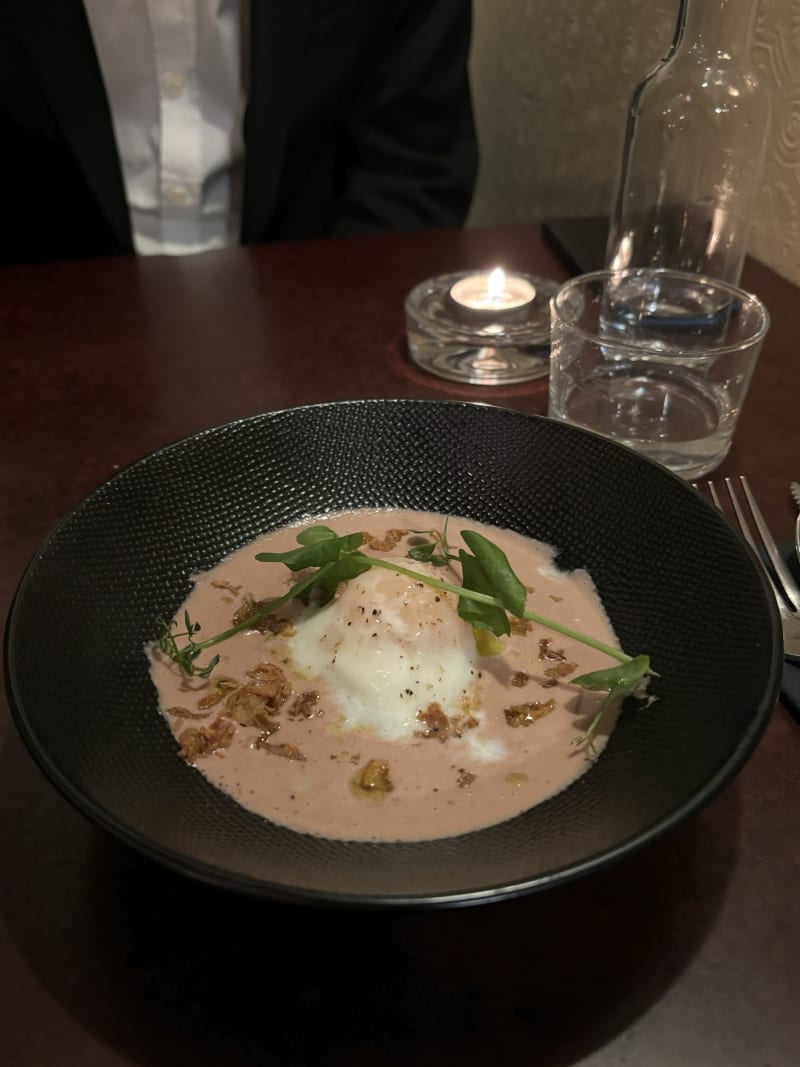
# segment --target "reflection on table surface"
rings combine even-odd
[[[800,1029],[793,992],[800,988],[800,858],[795,823],[800,804],[800,726],[780,704],[754,756],[737,779],[699,816],[625,863],[562,889],[485,907],[415,914],[308,910],[229,895],[160,869],[94,829],[51,788],[22,747],[4,703],[0,724],[0,884],[2,976],[0,985],[0,1060],[15,1065],[249,1064],[452,1063],[618,1064],[786,1067],[796,1058]],[[569,273],[536,225],[241,248],[179,260],[133,259],[4,268],[0,325],[5,388],[0,393],[0,549],[3,607],[7,611],[21,571],[54,524],[99,482],[153,449],[211,425],[293,404],[378,396],[479,400],[540,414],[546,410],[546,380],[494,389],[462,386],[423,374],[406,356],[403,298],[418,281],[451,271],[502,266],[562,280]],[[794,514],[787,486],[800,475],[800,429],[796,364],[797,288],[751,261],[742,282],[766,302],[773,319],[730,454],[718,475],[746,473],[777,539],[790,539]]]

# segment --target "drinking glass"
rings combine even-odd
[[[626,271],[597,271],[568,280],[551,302],[551,358],[548,415],[602,434],[631,447],[691,481],[716,468],[726,456],[769,323],[769,312],[757,297],[733,285],[704,276],[679,271],[646,268]]]

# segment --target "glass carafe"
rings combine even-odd
[[[606,265],[612,269],[635,267],[663,267],[705,274],[737,285],[745,257],[754,201],[761,179],[771,103],[750,62],[751,39],[758,6],[757,0],[681,0],[674,39],[665,57],[650,71],[634,92],[629,109],[620,175],[612,202]]]

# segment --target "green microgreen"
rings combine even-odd
[[[572,678],[571,683],[592,691],[606,691],[607,695],[593,717],[585,734],[573,738],[571,744],[575,746],[584,745],[594,754],[594,737],[605,714],[610,707],[631,695],[645,700],[647,680],[655,673],[650,670],[650,656],[640,655],[617,667],[598,670]]]
[[[208,676],[219,661],[218,654],[201,667],[196,661],[205,650],[244,630],[253,629],[260,620],[290,601],[316,595],[322,603],[330,599],[339,585],[374,567],[386,569],[436,589],[458,596],[457,613],[472,628],[479,655],[493,655],[503,650],[499,638],[512,632],[508,615],[530,621],[606,654],[619,665],[572,678],[570,682],[592,691],[607,691],[607,695],[584,734],[572,740],[574,745],[585,745],[593,754],[595,735],[607,708],[631,695],[643,700],[648,679],[652,676],[649,657],[641,655],[633,657],[595,638],[526,608],[526,590],[501,549],[476,531],[462,530],[462,538],[467,547],[454,554],[449,548],[446,522],[443,531],[411,531],[430,540],[413,545],[407,552],[412,561],[429,563],[439,568],[460,566],[460,582],[437,578],[404,566],[397,559],[386,559],[362,553],[363,533],[339,535],[324,525],[309,527],[297,534],[298,547],[285,552],[262,552],[255,555],[257,561],[282,563],[293,572],[307,571],[283,596],[261,604],[255,613],[228,629],[204,640],[196,639],[201,627],[184,612],[184,632],[172,632],[177,623],[158,619],[160,649],[188,675]]]
[[[162,618],[156,619],[159,647],[168,657],[178,664],[185,674],[192,676],[208,677],[220,659],[216,654],[204,667],[196,665],[196,658],[205,650],[228,639],[238,633],[254,627],[258,621],[277,610],[292,599],[305,597],[315,585],[323,583],[334,567],[334,563],[326,563],[317,571],[304,577],[290,587],[286,594],[261,605],[255,613],[230,628],[202,641],[196,641],[195,636],[201,629],[200,624],[190,620],[188,610],[184,614],[186,632],[173,634],[172,629],[177,622],[169,623]],[[181,647],[176,643],[179,637],[187,637],[187,643]]]
[[[200,624],[192,621],[187,609],[184,613],[184,632],[172,632],[177,625],[176,619],[169,622],[160,616],[157,620],[159,646],[163,652],[181,666],[182,670],[188,675],[209,676],[219,661],[219,656],[215,656],[202,668],[194,662],[203,650],[202,645],[194,640],[201,628]],[[187,640],[183,646],[179,646],[177,641],[183,637]]]
[[[409,549],[408,556],[415,561],[428,563],[438,567],[445,567],[451,562],[457,562],[459,557],[451,553],[447,538],[449,515],[445,520],[442,532],[430,531],[412,530],[411,534],[429,536],[431,540],[420,544],[416,544]]]

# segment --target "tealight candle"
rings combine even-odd
[[[549,372],[550,301],[561,285],[550,279],[522,273],[506,274],[500,267],[491,272],[462,271],[444,274],[419,282],[406,296],[405,309],[409,356],[425,372],[454,381],[484,386],[505,385],[547,376]]]
[[[483,272],[467,275],[453,284],[448,293],[451,311],[463,321],[487,323],[520,322],[526,320],[536,295],[536,289],[524,276],[512,273],[507,274],[502,268],[498,267],[489,272]]]

